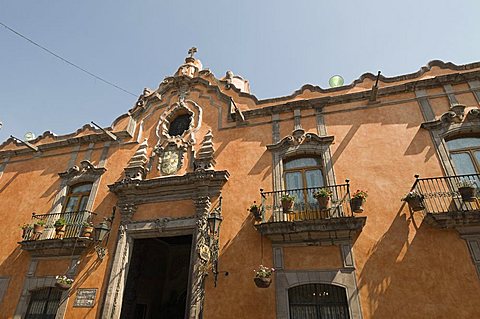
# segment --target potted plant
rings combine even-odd
[[[267,288],[270,286],[272,279],[271,277],[275,269],[273,268],[266,267],[262,265],[261,264],[258,270],[254,270],[255,274],[254,281],[257,287],[262,288]]]
[[[253,216],[254,217],[256,221],[260,221],[262,219],[260,207],[256,203],[256,201],[255,200],[248,210]]]
[[[321,188],[313,193],[313,197],[317,200],[319,207],[320,210],[323,211],[328,210],[330,206],[330,200],[332,195],[332,191],[326,188]]]
[[[34,227],[30,224],[23,224],[23,225],[19,227],[22,229],[22,237],[25,241],[30,234],[30,233],[33,228]]]
[[[55,221],[54,225],[56,233],[56,238],[63,238],[65,234],[66,226],[67,223],[65,219],[63,218],[59,218],[59,219]]]
[[[56,280],[55,285],[56,287],[62,290],[66,290],[70,289],[74,281],[74,279],[68,278],[68,277],[64,275],[62,276],[56,276]]]
[[[350,200],[350,205],[353,212],[358,213],[362,213],[364,210],[363,205],[368,195],[366,191],[358,190],[356,192],[352,194],[352,198]]]
[[[45,221],[41,220],[36,220],[34,224],[33,229],[34,234],[42,234],[45,226]]]
[[[94,228],[93,223],[88,221],[88,222],[83,223],[82,236],[83,237],[91,238],[92,234],[94,230]]]
[[[476,200],[476,186],[474,182],[470,180],[464,179],[465,180],[461,180],[458,184],[458,190],[461,196],[463,201],[468,202],[472,202]]]
[[[281,200],[283,211],[283,213],[292,213],[293,211],[293,207],[295,199],[295,196],[287,193],[283,195],[282,194]]]
[[[402,201],[404,201],[408,203],[410,209],[413,211],[420,211],[424,209],[425,209],[424,202],[423,203],[424,197],[423,195],[418,193],[418,192],[414,190],[406,194],[402,199]]]

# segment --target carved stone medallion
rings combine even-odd
[[[161,163],[160,168],[161,172],[166,175],[170,175],[176,173],[180,167],[180,159],[181,155],[179,150],[170,149],[165,151],[160,159]]]

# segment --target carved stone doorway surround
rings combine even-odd
[[[182,176],[175,176],[145,180],[138,180],[126,179],[109,186],[111,191],[117,195],[122,219],[118,236],[107,288],[104,298],[101,318],[110,319],[120,319],[124,289],[127,279],[129,262],[132,254],[134,239],[188,235],[192,235],[193,239],[190,262],[189,291],[187,298],[187,319],[202,319],[204,296],[204,282],[208,263],[200,257],[200,248],[208,242],[207,233],[207,218],[211,208],[211,200],[220,196],[223,185],[227,182],[229,175],[227,171],[208,171],[204,170],[186,174]],[[175,200],[185,200],[192,199],[196,208],[190,217],[163,217],[155,220],[133,221],[132,217],[140,204],[170,201],[173,205]]]

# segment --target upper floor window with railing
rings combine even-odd
[[[74,185],[70,187],[67,195],[65,204],[64,209],[64,213],[77,212],[86,210],[87,205],[91,191],[92,187],[92,183],[86,183]]]
[[[480,137],[464,137],[448,140],[446,143],[453,161],[457,175],[472,174],[480,173]]]
[[[293,195],[295,195],[297,203],[311,203],[316,201],[313,197],[313,192],[309,192],[309,189],[311,189],[325,186],[320,157],[301,157],[299,158],[295,158],[284,161],[284,174],[285,190]]]

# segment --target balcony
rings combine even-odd
[[[450,228],[464,228],[480,227],[480,205],[476,196],[463,199],[458,187],[466,182],[475,185],[477,190],[480,185],[480,174],[469,174],[467,175],[460,175],[443,177],[421,178],[416,174],[416,180],[411,189],[415,191],[423,197],[422,203],[424,207],[419,207],[418,210],[422,208],[425,214],[425,221],[432,226],[443,229]]]
[[[29,229],[25,229],[20,243],[22,250],[29,251],[33,257],[52,256],[66,256],[79,255],[88,247],[93,243],[93,238],[84,235],[89,235],[84,233],[84,224],[91,221],[96,214],[88,211],[81,211],[79,212],[44,214],[40,215],[33,213]],[[54,223],[62,217],[66,222],[63,236],[57,234]],[[43,231],[40,233],[34,231],[33,225],[40,222],[43,226]]]
[[[268,238],[274,243],[301,243],[327,245],[344,243],[353,241],[363,228],[367,217],[359,217],[352,212],[350,205],[350,188],[349,183],[347,179],[345,184],[317,187],[266,192],[261,189],[261,220],[254,225],[260,233]],[[330,203],[327,208],[321,208],[312,194],[324,187],[332,193]],[[296,197],[292,212],[284,212],[281,200],[282,196],[288,194]]]

